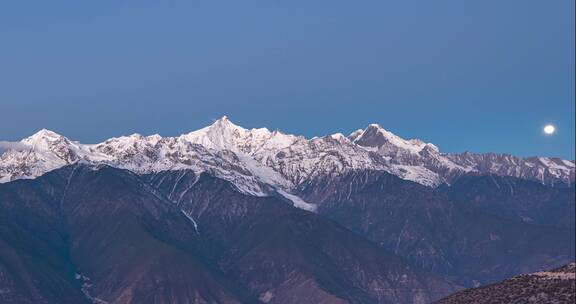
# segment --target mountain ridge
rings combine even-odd
[[[277,130],[271,131],[266,128],[246,129],[236,125],[225,115],[209,126],[176,137],[163,137],[157,134],[148,136],[136,134],[111,138],[96,144],[82,144],[57,133],[44,129],[18,142],[17,148],[6,150],[0,157],[0,183],[25,178],[34,178],[52,170],[77,162],[102,163],[140,173],[158,172],[168,170],[191,169],[197,172],[208,172],[231,182],[242,192],[262,196],[280,194],[293,201],[298,200],[298,186],[318,176],[336,175],[356,170],[374,170],[388,172],[401,178],[432,187],[450,183],[459,176],[467,174],[491,174],[517,177],[550,185],[570,186],[574,184],[574,162],[557,158],[538,157],[522,158],[510,155],[493,153],[477,154],[467,152],[459,154],[442,153],[436,145],[416,139],[405,140],[374,123],[347,136],[340,133],[308,139],[302,136],[285,134]],[[304,208],[311,210],[316,208],[306,202],[297,202]]]

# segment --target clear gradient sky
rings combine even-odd
[[[575,115],[574,0],[470,1],[322,1],[318,0],[257,1],[183,0],[143,1],[102,0],[38,1],[0,1],[0,140],[18,140],[42,128],[48,128],[85,143],[97,142],[109,137],[133,133],[175,135],[203,127],[222,115],[245,127],[267,127],[310,137],[338,132],[347,133],[374,122],[405,138],[417,137],[436,144],[443,152],[507,152],[522,156],[541,155],[575,159]],[[558,131],[554,136],[544,136],[541,129],[546,122],[555,124]]]

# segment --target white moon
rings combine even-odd
[[[555,128],[554,126],[549,124],[550,125],[546,125],[543,130],[544,132],[545,133],[549,135],[553,134],[555,132]]]

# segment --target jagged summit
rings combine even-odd
[[[340,174],[350,171],[367,170],[386,171],[402,178],[433,187],[446,183],[467,172],[513,176],[549,184],[574,184],[574,162],[547,157],[523,158],[498,154],[443,154],[435,145],[416,139],[406,140],[374,123],[355,131],[347,137],[340,133],[309,139],[263,128],[246,129],[233,123],[227,116],[223,116],[208,126],[176,137],[146,136],[138,134],[111,138],[101,143],[87,145],[72,141],[57,133],[46,129],[42,130],[16,144],[28,146],[32,149],[8,150],[0,156],[0,182],[7,182],[15,179],[36,177],[51,170],[82,160],[87,162],[102,163],[140,173],[185,169],[201,172],[205,171],[233,182],[241,191],[259,195],[267,195],[272,191],[282,191],[289,194],[297,189],[299,185],[317,177]]]
[[[210,125],[197,131],[203,130],[205,129],[222,130],[249,130],[245,128],[236,124],[230,120],[230,118],[226,115],[223,116],[213,121],[214,122]]]
[[[364,129],[357,129],[348,135],[348,139],[351,141],[355,141],[364,131]]]
[[[396,152],[407,153],[419,153],[427,145],[423,141],[416,139],[406,140],[383,128],[377,124],[370,124],[365,130],[358,130],[351,134],[354,138],[355,143],[365,147],[371,147],[381,149],[392,150]]]
[[[199,130],[191,132],[180,137],[184,140],[193,143],[199,144],[211,149],[251,152],[260,146],[266,141],[273,137],[284,136],[279,132],[271,132],[266,128],[250,129],[246,129],[233,123],[227,116],[223,116],[212,124]]]
[[[349,141],[347,137],[341,133],[336,133],[329,135],[329,137],[335,140],[340,141]]]
[[[65,137],[53,131],[46,129],[42,129],[30,136],[22,140],[22,142],[33,144],[38,142],[45,141],[49,140],[49,141],[65,139]]]
[[[228,116],[225,115],[220,118],[214,121],[215,122],[211,125],[207,127],[209,128],[220,129],[224,130],[225,129],[245,129],[233,123],[228,117]]]
[[[61,135],[53,131],[43,128],[32,135],[31,137],[54,137],[61,136]]]

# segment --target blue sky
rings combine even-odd
[[[575,122],[574,1],[563,0],[553,1],[298,1],[183,1],[0,1],[0,140],[16,140],[29,135],[41,128],[48,128],[85,143],[97,142],[109,137],[131,133],[175,135],[203,127],[222,115],[245,127],[267,127],[310,137],[338,132],[348,133],[374,122],[405,138],[417,137],[436,144],[444,152],[507,152],[523,156],[542,155],[575,159]],[[554,123],[559,131],[553,136],[543,136],[541,128],[547,123]]]

